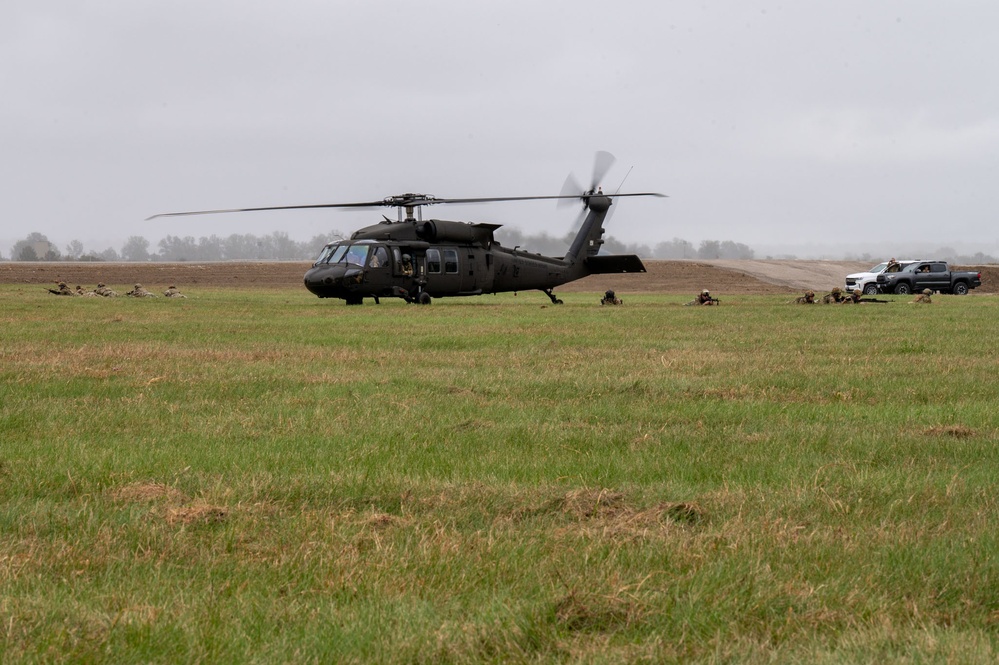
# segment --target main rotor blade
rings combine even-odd
[[[612,154],[606,151],[598,151],[595,156],[593,176],[590,189],[594,191],[599,186],[609,170],[616,160]]]
[[[147,217],[146,221],[157,218],[212,214],[265,211],[315,209],[348,208],[360,209],[367,208],[394,207],[415,207],[443,203],[455,204],[534,200],[582,199],[581,193],[574,195],[540,196],[461,198],[443,198],[425,197],[416,199],[404,198],[391,198],[378,201],[332,204],[318,204],[283,206],[274,206],[232,209],[222,209],[161,213]],[[614,196],[665,196],[657,193],[635,193],[633,194],[618,194]]]
[[[284,206],[274,206],[247,208],[231,209],[224,209],[162,213],[156,214],[146,218],[146,221],[157,218],[164,217],[171,217],[197,215],[263,211],[309,209],[338,208],[378,208],[387,205],[384,201],[374,201],[372,202],[366,202],[339,204],[319,204]]]

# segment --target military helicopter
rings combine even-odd
[[[215,210],[155,214],[148,219],[170,216],[299,209],[396,207],[399,215],[396,222],[383,215],[383,221],[354,232],[349,239],[328,243],[304,277],[305,288],[320,298],[340,298],[348,305],[360,305],[366,297],[378,304],[385,297],[398,297],[409,303],[430,304],[434,298],[539,290],[549,297],[553,304],[562,304],[553,288],[592,274],[646,272],[641,259],[635,255],[599,255],[605,222],[615,197],[665,196],[652,192],[605,195],[598,182],[614,160],[609,153],[599,152],[591,186],[583,192],[571,174],[560,195],[474,198],[439,198],[414,192],[388,197],[378,201]],[[423,218],[422,208],[431,205],[541,200],[582,201],[584,218],[566,254],[562,257],[545,256],[503,246],[494,239],[494,231],[502,225]]]

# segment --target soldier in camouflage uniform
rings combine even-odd
[[[913,301],[913,303],[920,303],[931,304],[931,296],[932,292],[929,288],[925,288],[921,293],[917,295]]]
[[[701,293],[692,300],[686,303],[687,306],[694,305],[703,305],[710,306],[720,304],[719,300],[711,297],[708,289],[703,289]]]
[[[871,298],[862,298],[862,291],[859,289],[854,289],[852,293],[848,297],[844,298],[841,304],[852,304],[875,303],[887,303],[888,301]]]
[[[97,287],[93,292],[99,296],[106,297],[117,297],[118,293],[108,287],[102,282],[98,283]]]
[[[792,302],[795,304],[815,304],[815,295],[814,291],[808,290],[802,296],[797,298]]]
[[[617,305],[624,304],[622,300],[616,297],[614,290],[607,290],[604,295],[604,297],[600,300],[601,305]]]
[[[841,303],[845,298],[842,293],[842,290],[838,287],[834,287],[831,292],[823,297],[822,302],[824,304]]]
[[[49,292],[56,295],[73,296],[79,295],[76,292],[69,288],[65,282],[60,282],[57,284],[58,288],[56,289],[48,289]]]
[[[143,285],[136,283],[134,289],[126,293],[126,296],[137,297],[150,297],[154,298],[158,296],[149,292],[141,286]]]
[[[164,293],[164,297],[175,298],[186,298],[186,296],[179,291],[176,286],[171,284],[168,288]]]
[[[97,294],[93,291],[85,291],[81,285],[76,285],[76,293],[78,296],[91,297],[97,297]]]

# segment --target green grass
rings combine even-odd
[[[537,292],[439,301],[426,308],[393,301],[353,308],[313,298],[301,290],[190,292],[187,301],[59,298],[23,287],[0,285],[0,649],[2,662],[878,662],[994,662],[999,654],[998,352],[994,340],[999,301],[991,296],[935,297],[933,305],[791,306],[781,297],[729,297],[717,308],[681,307],[689,297],[626,294],[624,307],[600,307],[598,294],[565,294],[559,307]]]

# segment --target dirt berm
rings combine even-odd
[[[595,275],[557,288],[557,292],[601,292],[610,288],[620,293],[636,293],[695,294],[707,287],[714,295],[735,294],[780,294],[801,292],[807,289],[825,293],[835,286],[843,286],[845,275],[867,269],[870,263],[802,260],[751,260],[673,261],[645,260],[647,273]],[[118,290],[139,283],[156,293],[175,283],[181,290],[189,288],[260,288],[299,287],[311,262],[182,262],[178,263],[38,262],[0,261],[0,283],[51,285],[63,280],[73,288],[78,284],[90,289],[101,281]],[[983,285],[972,293],[995,293],[999,288],[999,266],[964,266],[959,268],[981,270]]]

